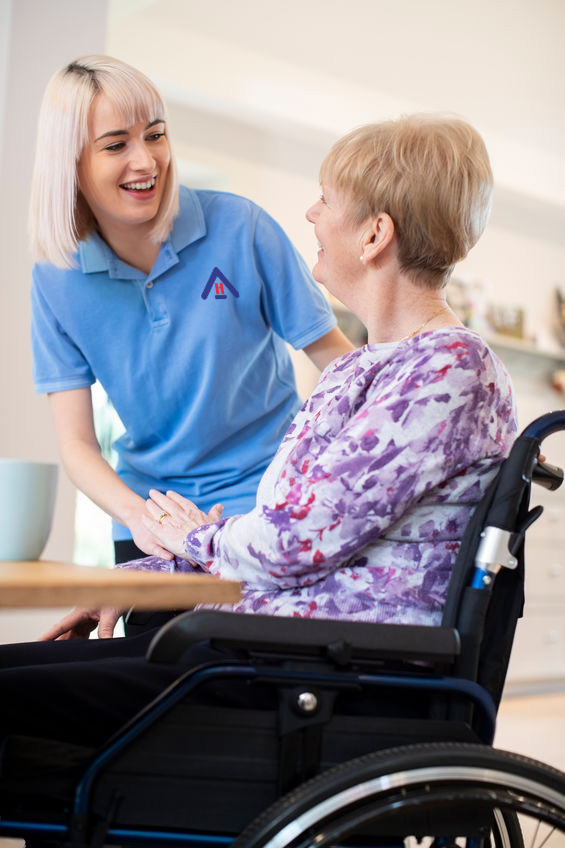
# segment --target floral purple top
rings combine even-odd
[[[466,524],[502,459],[507,455],[517,431],[511,383],[505,369],[478,334],[466,329],[451,327],[425,333],[400,343],[370,344],[344,355],[326,367],[313,393],[296,416],[260,484],[253,511],[194,529],[184,541],[188,557],[198,566],[219,576],[243,581],[243,599],[229,609],[249,613],[434,625],[440,623],[450,574]],[[170,570],[171,563],[151,556],[128,566]],[[177,557],[174,568],[191,571],[191,564]]]

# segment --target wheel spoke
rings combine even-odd
[[[539,848],[543,848],[551,837],[556,831],[555,827],[552,827],[541,843],[536,847]],[[541,823],[538,822],[538,827],[537,829],[538,831]]]
[[[539,820],[536,825],[535,831],[532,837],[531,844],[530,842],[531,848],[535,848],[536,842],[541,825],[541,823]]]

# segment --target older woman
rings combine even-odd
[[[325,369],[316,389],[295,418],[260,484],[255,508],[246,514],[211,523],[193,504],[177,494],[152,491],[145,524],[161,545],[174,552],[176,569],[198,568],[243,581],[243,600],[234,608],[248,613],[435,624],[440,620],[451,570],[468,517],[512,443],[516,429],[511,385],[503,366],[477,334],[463,327],[446,303],[444,288],[453,266],[477,242],[487,220],[493,181],[485,147],[478,133],[462,120],[417,116],[359,129],[337,143],[321,167],[322,196],[307,213],[320,245],[314,276],[367,324],[369,344],[339,358]],[[0,666],[29,665],[1,671],[3,727],[41,728],[60,738],[99,740],[148,700],[176,670],[149,667],[140,656],[147,639],[125,639],[88,643],[47,643],[0,651]],[[100,619],[100,613],[77,610],[52,629],[51,639],[84,635]],[[24,697],[38,677],[47,694],[40,711]],[[124,567],[170,569],[169,561],[150,556]],[[102,632],[110,632],[116,613],[105,611]],[[40,660],[50,666],[29,667]]]
[[[488,218],[492,176],[484,143],[474,129],[461,120],[415,116],[404,120],[363,127],[338,142],[321,166],[322,196],[307,212],[320,247],[313,275],[367,325],[369,344],[338,359],[325,370],[313,394],[296,417],[260,485],[255,509],[247,514],[211,524],[191,503],[172,492],[167,496],[153,490],[146,527],[177,555],[177,569],[197,567],[244,582],[244,597],[236,610],[256,613],[431,624],[439,624],[451,569],[469,516],[510,445],[516,429],[511,389],[504,367],[477,334],[464,327],[446,303],[445,286],[454,264],[475,244]],[[170,568],[158,558],[148,558],[127,567]]]

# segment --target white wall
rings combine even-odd
[[[11,21],[12,4],[11,0],[0,0],[0,126],[4,125],[5,103],[7,86]],[[2,157],[2,134],[0,134],[0,162]]]
[[[3,320],[0,336],[0,395],[2,399],[2,414],[0,418],[1,452],[3,456],[57,461],[57,450],[46,398],[34,396],[31,378],[31,354],[29,340],[29,284],[32,265],[27,246],[27,213],[38,110],[44,87],[53,72],[77,55],[88,52],[105,52],[107,0],[0,0],[0,105],[4,105],[0,115],[0,184],[2,188],[0,204],[0,251],[1,263],[0,284]],[[54,527],[45,553],[46,558],[68,560],[72,558],[74,523],[74,489],[61,472]],[[36,636],[58,613],[50,612],[32,617],[25,613],[4,613],[0,614],[0,642]]]

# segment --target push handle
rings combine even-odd
[[[565,410],[558,410],[547,414],[536,419],[527,426],[523,431],[522,436],[534,438],[541,442],[550,435],[560,430],[565,430]]]
[[[563,469],[546,462],[542,462],[538,461],[535,465],[532,472],[532,482],[533,482],[553,492],[562,485],[564,478],[564,473]]]
[[[520,526],[517,521],[525,498],[529,498],[529,487],[532,480],[551,490],[557,489],[563,481],[563,471],[559,468],[539,461],[540,445],[546,437],[565,428],[565,411],[559,410],[539,417],[526,427],[516,441],[508,458],[501,467],[496,484],[496,492],[481,537],[475,559],[475,569],[471,585],[475,588],[492,589],[494,578],[501,567],[514,569],[518,563],[516,552],[523,541],[525,530],[542,512],[539,506],[522,517]]]

